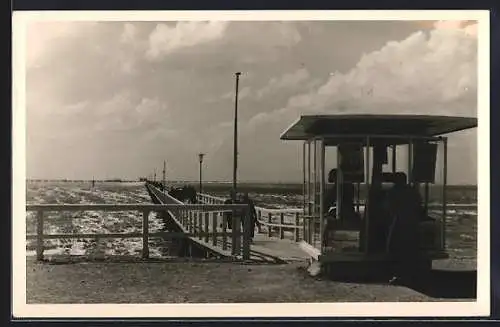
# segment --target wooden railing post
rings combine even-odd
[[[198,217],[199,229],[199,234],[198,236],[200,241],[202,239],[203,225],[203,213],[199,211],[197,213]]]
[[[212,244],[213,246],[217,246],[217,232],[218,214],[217,212],[213,212],[212,215]]]
[[[227,225],[228,221],[227,220],[227,216],[224,211],[223,213],[222,211],[222,230],[223,234],[222,239],[222,248],[223,250],[227,250]]]
[[[261,210],[258,210],[257,213],[257,219],[260,225],[262,217],[262,214]]]
[[[38,210],[40,211],[37,211],[37,249],[36,253],[38,262],[39,261],[43,261],[44,257],[43,255],[44,249],[44,240],[43,236],[44,220],[44,213],[42,210]]]
[[[205,215],[205,223],[204,227],[205,237],[204,239],[207,244],[209,241],[209,212],[205,212],[204,217]]]
[[[251,224],[251,220],[249,207],[246,207],[243,214],[241,219],[244,219],[243,224],[243,241],[242,254],[243,260],[249,260],[250,258],[250,251],[251,229],[253,226],[253,224]]]
[[[303,237],[302,235],[304,241],[308,242],[307,237],[306,223],[306,219],[305,215],[303,215],[302,222],[302,233]]]
[[[284,214],[282,211],[280,214],[280,221],[279,234],[280,239],[284,239],[284,226],[283,228],[284,222]]]
[[[295,214],[295,221],[294,238],[295,242],[298,242],[300,238],[300,229],[299,224],[300,226],[299,214],[297,211]]]
[[[268,233],[268,237],[271,237],[272,235],[272,225],[271,227],[272,221],[272,214],[270,211],[268,214],[268,227],[267,225]]]
[[[238,212],[234,208],[232,211],[232,217],[231,232],[232,240],[231,245],[232,243],[232,247],[231,251],[232,255],[237,255],[239,252],[239,248],[238,243],[240,235],[238,235],[239,233],[239,220],[237,216]]]
[[[192,230],[192,218],[191,211],[189,211],[187,212],[188,220],[188,230],[191,234]]]
[[[142,230],[143,236],[143,240],[142,255],[143,259],[148,259],[149,257],[149,210],[144,210],[143,213],[143,222],[142,226],[143,232]]]
[[[190,212],[193,222],[193,228],[192,232],[195,234],[197,233],[198,229],[198,224],[197,213],[192,211],[191,214]]]

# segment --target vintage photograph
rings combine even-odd
[[[479,98],[481,23],[476,12],[467,19],[433,15],[396,19],[358,14],[322,16],[304,15],[259,19],[258,13],[220,16],[200,12],[177,16],[114,15],[96,17],[35,15],[18,23],[16,63],[22,67],[13,121],[23,124],[14,149],[24,163],[15,165],[19,208],[13,219],[18,248],[13,273],[22,279],[20,292],[25,291],[25,306],[56,304],[198,304],[261,304],[270,311],[273,305],[292,303],[292,316],[304,305],[323,303],[386,303],[384,316],[399,315],[386,309],[405,303],[409,316],[413,305],[457,305],[456,314],[464,313],[465,304],[477,304],[480,292],[489,305],[489,274],[487,290],[479,291],[479,265],[480,241],[490,243],[479,227],[480,170],[480,147],[490,141],[479,136],[485,124]],[[363,308],[352,307],[351,315]]]

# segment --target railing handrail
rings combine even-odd
[[[277,213],[292,213],[301,212],[304,210],[300,208],[280,208],[278,209],[255,206],[256,209],[266,212]],[[461,203],[449,203],[445,206],[450,209],[457,208],[477,208],[477,203],[469,203],[465,204]],[[219,197],[211,195],[204,193],[199,193],[198,196],[209,198],[223,202],[227,199],[225,198]],[[427,208],[442,208],[442,204],[438,203],[429,203]],[[360,205],[363,206],[363,204]]]
[[[235,228],[236,233],[232,233],[232,243],[233,243],[231,251],[232,255],[236,255],[241,249],[243,259],[246,260],[250,258],[250,220],[244,218],[244,233],[239,236],[243,236],[243,241],[236,234],[240,228],[241,216],[232,214],[232,227]],[[158,201],[164,203],[168,201],[178,204],[185,208],[187,206],[177,199],[171,196],[164,190],[160,190],[155,186],[149,183],[146,183],[146,187],[150,193],[150,195]],[[175,213],[170,213],[173,220],[185,230],[185,224],[177,219],[176,220]],[[205,215],[205,231],[208,232],[208,219],[209,221],[208,212]],[[243,213],[247,211],[248,204],[241,204],[243,210],[239,212]],[[215,206],[221,206],[223,207],[231,204],[215,204]],[[222,249],[224,250],[225,248],[226,241],[223,241]],[[201,204],[201,207],[205,209],[208,204]],[[223,222],[223,228],[226,228],[226,223]],[[205,237],[205,242],[208,242],[208,236]],[[223,220],[225,220],[226,215],[223,215]],[[187,212],[187,210],[181,210],[181,212]],[[216,229],[216,224],[212,227]],[[241,248],[241,242],[243,245]]]
[[[93,210],[100,211],[134,211],[149,210],[153,211],[168,210],[173,210],[177,209],[184,210],[196,210],[200,209],[206,211],[210,210],[219,211],[244,209],[247,208],[247,204],[142,204],[139,203],[135,204],[26,204],[26,211],[89,211]]]
[[[284,230],[293,230],[295,242],[300,240],[300,230],[304,228],[305,220],[308,217],[303,215],[303,209],[299,208],[289,209],[273,209],[256,206],[257,216],[258,222],[263,226],[267,227],[268,238],[272,236],[272,229],[278,229],[279,237],[283,240],[284,236]],[[203,193],[197,193],[198,199],[204,202],[207,200],[210,204],[210,201],[223,203],[227,199]],[[445,207],[449,210],[456,209],[470,209],[477,208],[477,203],[475,204],[448,203]],[[430,209],[443,207],[442,203],[428,203],[427,207]],[[294,215],[295,223],[285,223],[284,217],[290,218],[290,215]],[[278,215],[279,222],[273,221]],[[360,207],[364,207],[364,204],[360,204]]]
[[[73,239],[90,237],[95,238],[133,238],[142,237],[143,241],[143,258],[149,258],[149,248],[148,241],[150,237],[161,237],[182,238],[198,236],[200,240],[204,238],[207,244],[211,238],[214,246],[217,242],[217,237],[223,237],[223,245],[228,236],[234,237],[238,237],[244,234],[237,230],[226,231],[225,227],[221,233],[217,229],[217,218],[223,212],[241,209],[245,210],[248,206],[245,204],[181,204],[137,204],[26,204],[26,210],[37,212],[36,234],[27,234],[25,239],[36,239],[37,243],[36,249],[37,255],[37,260],[43,260],[44,245],[43,242],[46,239]],[[79,233],[49,234],[44,234],[44,213],[48,211],[137,211],[142,212],[142,232],[122,233],[87,233],[83,234]],[[157,211],[173,210],[178,209],[182,215],[181,220],[185,220],[182,226],[189,226],[181,232],[149,232],[149,213]],[[199,219],[199,231],[196,223],[190,219]],[[210,216],[212,220],[212,224],[211,231],[209,228]],[[186,225],[189,213],[189,222],[195,225]],[[232,223],[239,225],[236,220]],[[204,216],[204,222],[200,219]],[[200,229],[203,225],[204,230]]]
[[[285,213],[291,213],[302,212],[303,210],[304,209],[296,208],[282,208],[278,209],[255,206],[256,210],[260,210],[265,212],[278,213],[284,212]],[[204,193],[201,193],[197,194],[201,197],[204,197],[212,199],[223,202],[227,200],[227,198],[224,198],[211,195]]]

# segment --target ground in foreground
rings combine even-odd
[[[229,303],[312,302],[362,302],[385,301],[438,301],[443,299],[433,298],[406,287],[383,284],[362,284],[313,279],[305,273],[303,263],[279,265],[265,265],[212,262],[144,262],[138,261],[110,262],[38,263],[32,258],[27,258],[27,304],[56,303]]]

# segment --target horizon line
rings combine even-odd
[[[55,179],[51,178],[26,178],[26,181],[38,181],[61,182],[92,182],[93,180],[97,182],[144,182],[138,179],[117,178],[93,179],[79,179],[59,178]],[[261,181],[243,180],[236,183],[238,184],[294,184],[301,185],[304,183],[300,181]],[[181,179],[177,180],[165,180],[169,183],[199,183],[199,180],[184,180]],[[206,180],[208,181],[202,181],[204,184],[207,183],[232,184],[232,181]],[[477,184],[463,183],[448,183],[447,186],[477,186]],[[436,184],[432,183],[431,186],[434,185],[438,186],[443,184]],[[161,178],[156,180],[159,182],[162,182]],[[365,184],[364,182],[359,184]]]

